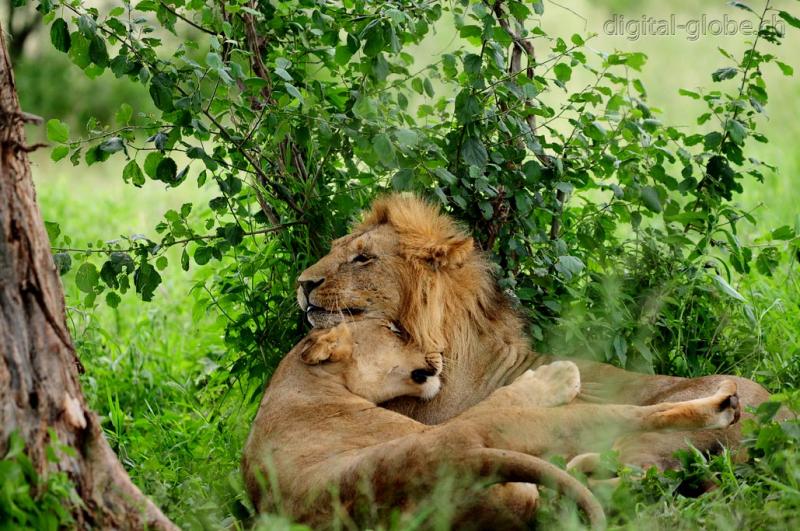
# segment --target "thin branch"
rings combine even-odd
[[[140,249],[141,247],[132,246],[127,248],[109,248],[86,249],[55,247],[51,247],[51,251],[60,252],[88,253],[109,254],[118,252],[121,253],[129,253]],[[195,241],[211,240],[225,238],[217,234],[210,234],[208,235],[199,235],[189,238],[182,239],[164,243],[159,246],[163,249],[167,249],[176,245],[185,244]],[[301,222],[289,222],[280,225],[257,230],[244,232],[243,236],[249,236],[272,233],[283,229],[287,227],[301,224]]]
[[[220,33],[202,26],[196,23],[184,16],[180,14],[174,9],[173,9],[162,0],[160,4],[164,9],[178,18],[189,25],[207,34],[215,36],[220,35]]]

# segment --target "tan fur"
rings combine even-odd
[[[527,369],[553,361],[530,350],[523,323],[493,279],[491,265],[474,246],[467,232],[435,207],[411,194],[380,197],[350,234],[333,242],[330,253],[301,274],[297,298],[302,309],[317,307],[325,311],[310,311],[307,316],[314,326],[325,327],[349,318],[382,317],[400,322],[414,341],[432,350],[441,350],[445,358],[444,388],[434,400],[424,403],[404,397],[386,406],[432,425],[454,417]],[[603,403],[647,404],[700,397],[714,391],[724,377],[716,376],[692,379],[636,374],[602,364],[577,360],[584,386],[580,400]],[[740,436],[738,427],[721,430],[628,438],[626,461],[665,468],[678,464],[671,455],[688,441],[702,450],[718,450],[721,444],[737,446]],[[768,398],[768,392],[750,380],[732,377],[738,383],[740,396],[745,406],[755,406]],[[352,260],[361,253],[372,257],[366,262]]]
[[[619,435],[645,430],[690,429],[725,426],[739,418],[735,382],[724,382],[713,396],[679,404],[662,404],[646,407],[578,404],[555,407],[571,402],[580,390],[578,367],[570,362],[559,362],[527,372],[474,407],[438,426],[428,426],[379,406],[367,397],[387,396],[386,388],[415,397],[426,393],[407,375],[416,368],[431,368],[430,354],[392,334],[378,321],[370,319],[338,326],[329,331],[315,331],[283,359],[269,384],[245,447],[243,469],[248,492],[259,511],[283,510],[298,521],[315,526],[330,526],[336,500],[348,517],[355,517],[358,500],[367,500],[374,512],[386,507],[409,509],[435,485],[441,465],[446,463],[459,474],[470,473],[503,481],[535,482],[554,487],[576,499],[588,514],[595,528],[603,525],[603,511],[583,485],[554,466],[532,456],[548,453],[557,446],[560,452],[569,455],[604,449]],[[457,521],[461,527],[523,526],[537,500],[528,493],[513,489],[498,491],[460,509],[465,511]],[[562,440],[562,431],[572,434],[568,440]]]

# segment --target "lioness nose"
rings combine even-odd
[[[304,293],[308,297],[313,290],[324,282],[324,278],[319,279],[309,280],[303,280],[299,282]]]
[[[411,377],[412,381],[418,384],[422,384],[426,382],[427,378],[436,375],[436,371],[431,369],[416,369],[411,372]]]

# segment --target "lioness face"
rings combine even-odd
[[[425,353],[407,340],[404,333],[389,321],[374,319],[363,319],[356,322],[344,323],[318,334],[313,341],[301,354],[303,361],[312,365],[320,365],[328,372],[341,375],[348,390],[376,404],[398,397],[407,396],[429,399],[434,397],[441,388],[442,353]]]
[[[302,273],[298,279],[297,300],[311,325],[317,328],[327,328],[347,320],[354,320],[365,317],[384,318],[394,318],[399,312],[400,284],[396,279],[405,262],[399,255],[399,239],[394,229],[388,225],[380,225],[361,233],[348,235],[333,242],[330,253]]]

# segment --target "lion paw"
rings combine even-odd
[[[737,422],[741,416],[741,402],[738,395],[737,384],[732,380],[725,380],[720,385],[716,393],[709,398],[709,404],[712,409],[710,416],[709,428],[725,428]]]
[[[580,374],[578,368],[574,363],[567,361],[559,361],[539,367],[535,371],[529,370],[522,374],[512,385],[524,393],[529,406],[548,407],[559,406],[570,402],[580,393]]]

